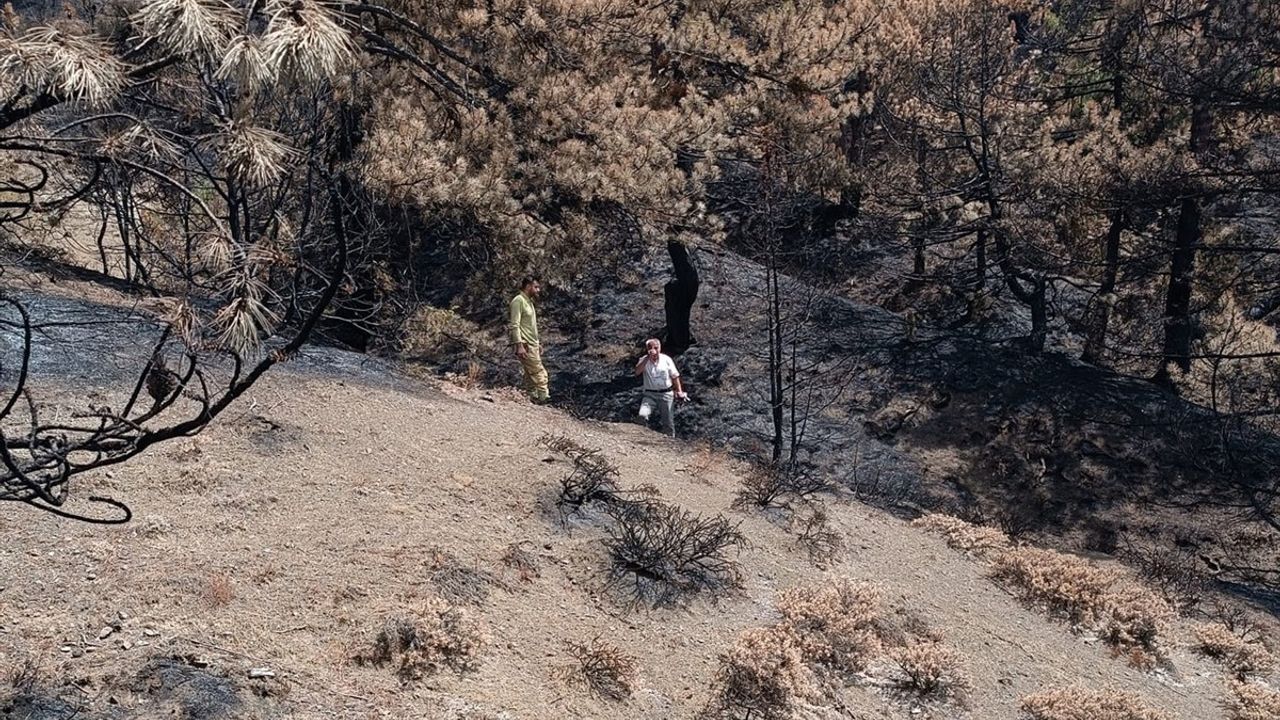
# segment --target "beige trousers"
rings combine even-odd
[[[548,374],[541,360],[540,346],[528,345],[526,355],[521,361],[524,378],[524,388],[535,401],[549,401]]]

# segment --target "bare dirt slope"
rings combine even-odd
[[[832,503],[833,524],[846,535],[847,551],[825,572],[811,564],[779,521],[730,508],[741,468],[635,426],[583,423],[501,392],[428,386],[410,380],[365,384],[285,370],[269,376],[234,411],[196,439],[174,443],[76,489],[82,496],[97,490],[130,501],[137,519],[125,527],[91,527],[7,506],[0,519],[0,663],[15,673],[29,660],[40,671],[27,690],[51,708],[84,704],[84,717],[483,718],[689,718],[706,702],[718,657],[741,631],[774,621],[778,591],[835,574],[878,584],[887,603],[923,618],[960,652],[973,685],[967,706],[911,703],[872,679],[848,689],[844,718],[1016,718],[1021,697],[1036,690],[1074,683],[1127,689],[1187,720],[1221,718],[1222,672],[1182,647],[1172,649],[1173,672],[1135,671],[1105,648],[1020,603],[986,577],[981,566],[893,516],[856,504]],[[562,527],[550,502],[568,463],[536,442],[548,431],[600,449],[620,465],[625,485],[655,484],[664,499],[701,514],[724,513],[740,525],[751,545],[740,554],[745,588],[715,604],[699,599],[686,609],[624,610],[604,591],[604,530],[591,524]],[[487,595],[472,609],[488,624],[490,640],[471,673],[445,671],[405,686],[391,668],[355,664],[386,618],[411,610],[437,591],[431,579],[442,552],[455,554],[465,567],[494,575]],[[556,671],[569,663],[565,642],[608,638],[638,659],[640,690],[625,703],[596,699],[562,681]],[[513,542],[537,557],[537,576],[521,579],[500,561]],[[10,717],[62,717],[30,700]],[[246,680],[255,668],[270,668],[275,679]]]

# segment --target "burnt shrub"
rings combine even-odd
[[[737,526],[721,515],[703,517],[657,500],[646,500],[620,502],[610,511],[615,521],[605,542],[609,557],[609,585],[635,603],[645,603],[657,606],[674,604],[693,595],[705,592],[716,593],[739,587],[741,580],[736,554],[746,542]]]

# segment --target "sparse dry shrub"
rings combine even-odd
[[[531,582],[540,576],[539,563],[537,556],[523,546],[529,541],[510,543],[507,547],[501,559],[503,566],[515,572],[520,582]]]
[[[818,469],[798,462],[787,462],[775,464],[762,464],[755,467],[742,478],[742,484],[733,503],[735,508],[755,508],[788,507],[792,501],[806,499],[820,493],[833,491],[837,485]]]
[[[1112,690],[1096,691],[1076,686],[1049,690],[1024,697],[1021,708],[1030,720],[1175,720],[1168,713],[1148,706],[1139,696]]]
[[[782,624],[794,635],[806,661],[838,672],[851,673],[861,671],[881,650],[881,643],[876,629],[881,613],[880,599],[876,590],[868,585],[842,578],[824,584],[793,588],[783,592],[777,600],[777,607],[783,618]]]
[[[437,547],[428,549],[424,563],[428,578],[437,594],[451,603],[472,606],[483,604],[489,598],[490,588],[499,581],[490,572],[474,567],[468,566],[453,554]]]
[[[464,609],[459,608],[440,598],[433,597],[426,600],[420,608],[410,616],[401,615],[387,619],[373,641],[373,647],[368,654],[355,657],[357,662],[377,665],[396,664],[399,677],[406,682],[423,678],[447,667],[461,673],[474,667],[487,640],[487,632],[482,621]]]
[[[1062,614],[1072,623],[1098,630],[1106,641],[1119,651],[1129,652],[1135,665],[1147,665],[1159,656],[1157,645],[1159,636],[1174,615],[1172,608],[1158,595],[1129,581],[1118,571],[1096,567],[1077,557],[1049,550],[1033,548],[1017,548],[1000,553],[993,561],[993,577],[1014,587],[1028,601],[1045,605],[1053,612]]]
[[[797,521],[795,528],[797,545],[805,549],[811,562],[820,567],[826,567],[844,548],[844,537],[830,526],[830,517],[823,507],[815,505],[810,513]]]
[[[1197,642],[1196,649],[1201,653],[1222,663],[1233,676],[1241,680],[1250,675],[1264,675],[1275,669],[1275,659],[1262,643],[1248,639],[1233,632],[1224,625],[1214,623],[1201,625],[1195,631]]]
[[[567,650],[577,663],[566,668],[562,675],[567,683],[584,685],[593,695],[611,700],[619,701],[630,697],[638,685],[638,676],[635,659],[615,646],[596,637],[588,643],[567,643]]]
[[[219,608],[229,605],[235,598],[234,585],[229,577],[220,573],[209,576],[206,580],[203,594],[206,601],[211,607]]]
[[[573,468],[561,481],[561,486],[555,502],[563,515],[570,515],[590,503],[596,502],[608,504],[620,501],[622,494],[618,484],[619,472],[618,467],[601,455],[598,450],[586,450],[572,453]]]
[[[610,557],[609,582],[615,589],[620,589],[634,602],[667,605],[702,591],[716,592],[738,587],[741,581],[739,567],[731,552],[735,554],[746,542],[737,527],[721,515],[703,517],[655,500],[622,502],[612,509],[615,522],[605,543]]]
[[[1280,693],[1262,684],[1233,678],[1228,680],[1228,695],[1225,704],[1230,720],[1274,720],[1280,717]]]
[[[1004,533],[996,529],[969,523],[960,519],[944,514],[931,513],[914,520],[912,525],[943,537],[950,548],[978,557],[986,557],[995,552],[1007,549],[1010,545],[1010,540]]]
[[[1181,612],[1186,612],[1194,608],[1201,602],[1208,583],[1200,562],[1191,552],[1181,551],[1166,546],[1148,545],[1130,545],[1123,553],[1125,559],[1134,567],[1145,582],[1155,588],[1167,602]]]
[[[921,696],[952,696],[963,692],[970,684],[960,665],[960,657],[957,652],[936,642],[913,640],[906,645],[892,650],[889,656],[902,672],[900,684]]]
[[[1101,628],[1103,639],[1115,648],[1128,651],[1131,664],[1137,667],[1149,667],[1159,660],[1158,645],[1159,637],[1176,615],[1173,609],[1161,596],[1143,587],[1132,584],[1121,584],[1103,597],[1103,622]]]
[[[583,454],[588,454],[595,451],[583,446],[567,436],[550,432],[546,432],[538,438],[537,443],[552,452],[563,454],[571,458]]]
[[[743,633],[729,650],[721,655],[710,701],[700,716],[700,720],[788,720],[796,702],[816,695],[819,691],[814,677],[805,660],[801,641],[788,625],[749,630]]]
[[[401,333],[400,350],[404,356],[430,362],[442,360],[452,353],[472,351],[476,339],[481,336],[476,325],[450,310],[423,305],[404,322]]]

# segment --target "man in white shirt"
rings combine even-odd
[[[639,414],[640,418],[647,423],[655,408],[659,410],[664,431],[671,436],[675,436],[673,411],[675,399],[687,399],[687,395],[682,388],[680,375],[671,357],[661,353],[661,345],[659,339],[648,339],[646,343],[646,354],[642,356],[635,367],[635,375],[643,377],[643,394]]]

